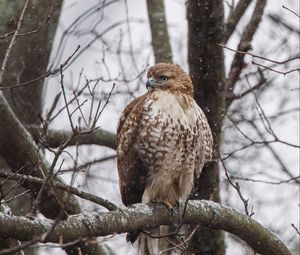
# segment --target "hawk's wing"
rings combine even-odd
[[[117,159],[118,169],[120,181],[120,189],[123,203],[127,206],[132,204],[141,202],[143,193],[145,188],[145,179],[147,174],[146,169],[142,164],[142,162],[139,157],[138,152],[134,147],[138,134],[140,125],[141,115],[143,111],[143,104],[147,97],[147,92],[146,94],[133,100],[124,110],[119,121],[117,132]]]
[[[206,117],[204,113],[198,105],[197,107],[199,108],[200,114],[198,119],[198,123],[197,127],[200,131],[200,134],[202,142],[201,147],[198,154],[197,153],[195,172],[198,179],[199,177],[205,164],[211,160],[213,155],[213,139],[210,127]]]

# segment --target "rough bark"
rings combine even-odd
[[[195,93],[195,99],[206,114],[212,130],[215,148],[220,145],[222,120],[224,115],[225,105],[224,85],[225,81],[224,58],[223,51],[218,45],[223,39],[224,17],[223,0],[201,1],[195,1],[189,0],[187,6],[188,32],[188,60],[190,71],[190,75],[194,85]],[[191,246],[193,252],[197,254],[213,254],[218,255],[225,254],[224,237],[220,231],[215,231],[203,226],[199,228],[193,239]],[[194,199],[209,199],[215,201],[219,201],[219,168],[217,163],[210,163],[204,168],[200,178],[196,181]]]
[[[163,62],[168,63],[172,63],[172,53],[170,43],[165,14],[164,4],[164,0],[147,0],[147,4],[149,21],[151,30],[152,42],[153,51],[155,59],[155,63],[161,63]]]
[[[41,27],[39,31],[25,36],[18,36],[10,60],[8,64],[4,81],[2,86],[7,86],[21,83],[39,77],[45,73],[47,68],[49,58],[59,16],[62,0],[57,0],[53,1],[31,1],[25,16],[22,28],[21,33],[31,32]],[[43,80],[40,80],[27,87],[17,89],[4,92],[6,98],[21,122],[25,124],[30,124],[39,123],[39,116],[42,110],[42,104]],[[19,16],[25,1],[20,1],[0,0],[0,14],[1,18],[0,23],[0,33],[1,35],[15,30],[17,25]],[[9,36],[4,40],[0,40],[0,62],[2,62],[6,49],[11,37]]]
[[[181,211],[177,210],[172,212],[163,206],[159,205],[154,205],[136,204],[128,208],[121,209],[107,213],[88,213],[70,216],[67,220],[59,222],[44,242],[68,242],[91,236],[100,236],[137,230],[147,226],[153,227],[159,225],[174,224],[180,219]],[[261,225],[251,218],[228,207],[222,206],[211,201],[206,201],[189,201],[184,218],[182,219],[183,223],[190,224],[197,222],[215,229],[222,229],[231,233],[239,237],[246,242],[257,252],[263,255],[289,255],[291,254],[285,245],[273,234]],[[40,235],[51,229],[53,221],[45,219],[31,219],[16,216],[10,217],[3,213],[0,213],[0,228],[4,230],[0,234],[1,237],[6,237],[13,236],[21,240],[32,240],[33,237]]]
[[[23,88],[13,89],[4,92],[0,91],[0,154],[5,160],[12,170],[16,171],[22,168],[23,173],[30,169],[35,169],[31,174],[43,178],[47,173],[47,164],[44,162],[43,157],[28,131],[25,128],[23,124],[39,124],[39,116],[42,111],[42,101],[43,79]],[[22,29],[17,37],[7,65],[4,74],[2,86],[10,86],[42,76],[46,71],[49,57],[61,7],[62,0],[50,1],[39,1],[31,0],[22,24]],[[3,40],[0,40],[0,60],[2,63],[6,53],[7,47],[11,39],[11,35],[6,33],[13,33],[16,28],[24,1],[8,1],[2,0],[0,3],[0,35],[8,34]],[[79,213],[81,210],[75,198],[66,192],[58,192],[56,195],[50,188],[44,194],[40,204],[40,210],[46,217],[55,218],[60,211],[61,204],[64,204],[66,212],[70,214]],[[107,254],[102,248],[96,244],[86,245],[81,243],[76,247],[65,248],[69,254],[79,254],[78,246],[84,254]],[[33,198],[37,194],[39,187],[35,185],[28,185],[33,194]]]

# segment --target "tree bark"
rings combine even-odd
[[[164,2],[163,0],[147,0],[147,4],[149,21],[151,30],[152,42],[153,51],[155,59],[155,63],[172,63],[172,53],[171,49],[170,42],[165,13]]]
[[[53,1],[31,1],[25,16],[21,32],[24,34],[38,30],[37,32],[22,36],[18,36],[9,61],[2,86],[6,86],[18,84],[41,76],[46,72],[50,54],[62,3],[62,0],[57,0]],[[22,87],[4,92],[4,94],[13,110],[22,123],[27,124],[36,124],[40,123],[39,117],[42,112],[42,107],[43,79],[23,88]],[[19,16],[25,1],[20,1],[0,0],[0,14],[1,18],[0,23],[0,33],[1,35],[15,30],[18,22]],[[5,40],[0,40],[0,62],[2,62],[5,53],[11,36],[7,36]]]
[[[221,137],[221,130],[225,107],[225,101],[224,88],[225,80],[224,57],[222,48],[217,45],[223,40],[224,18],[223,0],[201,1],[195,1],[189,0],[187,4],[188,34],[188,60],[190,71],[190,75],[194,85],[195,95],[195,100],[205,112],[212,130],[215,148],[219,148]],[[191,243],[191,250],[197,254],[213,254],[218,255],[225,254],[224,235],[219,231],[210,230],[208,227],[200,226]],[[217,163],[211,163],[206,165],[200,177],[195,184],[195,192],[192,197],[195,199],[209,199],[215,201],[219,201],[219,168]]]
[[[88,213],[70,216],[67,220],[59,222],[43,242],[68,242],[91,236],[103,236],[118,233],[122,233],[141,229],[145,227],[152,227],[169,224],[176,224],[181,217],[183,211],[179,210],[170,211],[166,207],[159,205],[134,204],[133,206],[106,213]],[[194,224],[197,222],[215,229],[222,229],[231,233],[239,237],[250,245],[255,251],[264,255],[291,255],[286,246],[273,234],[261,225],[251,218],[228,207],[222,206],[211,201],[191,201],[188,203],[186,213],[181,223],[188,224]],[[53,225],[53,221],[45,219],[29,219],[25,217],[7,217],[5,213],[0,213],[0,228],[4,231],[1,231],[0,236],[5,238],[11,236],[26,241],[43,234],[51,229]],[[183,207],[184,203],[179,205]]]
[[[24,174],[30,169],[35,169],[31,174],[43,178],[47,175],[47,163],[43,160],[43,156],[25,127],[34,124],[39,124],[42,111],[42,103],[43,79],[42,79],[28,86],[7,90],[3,94],[0,90],[0,154],[5,160],[13,171],[19,171],[21,168]],[[17,36],[16,40],[4,73],[4,78],[1,85],[7,87],[27,81],[41,76],[46,72],[56,28],[62,3],[62,0],[57,0],[53,1],[31,1],[23,21],[21,30]],[[16,29],[24,1],[16,1],[0,0],[0,35],[8,34],[3,40],[0,40],[0,60],[2,63],[8,47],[11,40],[11,35]],[[39,208],[46,217],[56,218],[61,209],[61,203],[63,203],[65,211],[70,214],[79,213],[81,210],[75,198],[67,192],[59,192],[56,194],[49,188],[43,195]],[[69,254],[79,254],[78,246],[84,254],[107,254],[106,251],[96,244],[84,244],[82,243],[75,247],[66,248]],[[34,197],[38,193],[39,187],[35,185],[29,185]]]

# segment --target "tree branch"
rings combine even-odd
[[[91,144],[97,145],[104,146],[108,147],[112,149],[116,149],[116,134],[99,128],[90,133],[83,134],[76,137],[68,144],[68,146],[79,145],[93,145]],[[62,144],[69,138],[72,133],[72,131],[68,131],[49,129],[47,132],[47,145],[52,148],[57,148]],[[38,127],[33,127],[36,133],[38,132],[39,133],[43,135],[44,130]],[[41,139],[38,136],[37,139]]]
[[[152,42],[153,52],[154,50],[155,63],[165,62],[172,63],[172,53],[170,43],[165,14],[164,5],[164,0],[153,1],[155,0],[147,0],[147,4],[149,21],[151,30]]]
[[[256,31],[261,20],[262,15],[266,4],[266,0],[257,0],[255,8],[251,19],[245,29],[243,33],[238,46],[237,51],[232,62],[228,77],[226,84],[227,92],[233,91],[235,85],[239,78],[240,74],[244,68],[245,66],[244,60],[245,54],[241,54],[238,52],[247,52],[251,47],[251,42]]]
[[[250,4],[251,2],[251,0],[240,0],[237,4],[235,8],[231,10],[228,16],[226,26],[225,24],[224,42],[226,43],[229,39],[232,34],[236,28],[237,25],[243,15]]]
[[[74,215],[65,220],[58,223],[54,230],[50,233],[45,242],[69,242],[80,238],[96,236],[104,236],[116,233],[122,233],[141,229],[145,227],[154,227],[160,225],[176,224],[181,217],[179,209],[172,212],[163,206],[159,205],[152,205],[136,204],[128,208],[124,208],[108,213],[89,213]],[[203,200],[201,201],[189,201],[186,210],[185,215],[182,221],[185,224],[203,224],[215,229],[221,229],[231,233],[237,236],[248,243],[255,251],[264,255],[269,255],[273,254],[280,255],[292,255],[287,248],[275,235],[251,218],[232,209],[210,201]],[[32,240],[36,235],[41,235],[53,227],[53,221],[46,219],[29,219],[25,217],[11,216],[0,212],[0,237],[5,238],[12,237],[24,241]]]
[[[60,183],[56,181],[50,181],[52,182],[48,185],[53,188],[65,191],[73,194],[79,197],[90,201],[98,204],[108,209],[109,210],[116,210],[117,206],[111,202],[98,196],[82,191],[81,191],[74,187]],[[20,180],[22,180],[26,182],[35,183],[41,185],[46,181],[43,179],[27,175],[25,175],[14,173],[10,173],[4,170],[0,170],[0,177],[2,177],[19,181]]]
[[[47,173],[48,166],[32,138],[13,112],[3,95],[2,91],[0,91],[0,118],[2,123],[6,123],[0,125],[0,153],[11,167],[14,172],[21,168],[25,172],[33,169],[32,174],[42,179]],[[53,195],[53,192],[47,192],[44,195],[40,205],[40,211],[47,217],[54,218],[60,210],[60,206],[58,199],[65,205],[65,209],[67,213],[72,214],[82,212],[74,196],[64,191],[60,191]],[[108,254],[101,245],[93,244],[86,245],[82,244],[79,244],[82,250],[91,252],[88,254]],[[31,185],[29,187],[35,196],[37,195],[40,185],[29,184]]]

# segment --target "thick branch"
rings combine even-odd
[[[165,62],[172,63],[172,53],[170,43],[165,14],[164,5],[164,0],[153,1],[155,0],[147,0],[147,4],[149,21],[151,30],[152,42],[153,52],[154,50],[155,63]]]
[[[116,135],[112,132],[101,129],[97,129],[92,132],[87,134],[80,135],[71,141],[68,145],[68,146],[77,145],[93,145],[91,144],[105,146],[114,149],[116,149]],[[62,144],[69,138],[72,133],[72,131],[66,131],[49,129],[47,135],[47,140],[48,144],[47,145],[52,148],[57,148]],[[38,132],[43,133],[43,130],[38,130],[38,128],[33,128]]]
[[[177,223],[180,218],[178,210],[172,212],[164,207],[159,205],[154,205],[150,206],[141,204],[136,204],[129,208],[120,209],[109,213],[90,213],[74,215],[59,223],[54,230],[45,241],[50,242],[68,242],[76,240],[80,238],[96,236],[104,236],[116,233],[122,233],[137,230],[144,227],[173,224]],[[228,207],[222,206],[214,202],[202,200],[203,201],[189,201],[183,221],[184,224],[203,224],[215,229],[222,229],[235,235],[248,243],[255,251],[264,255],[289,255],[291,254],[285,245],[273,234],[261,225],[251,218]],[[31,240],[34,236],[41,235],[52,227],[53,221],[42,219],[36,219],[32,220],[25,217],[11,216],[0,212],[0,227],[1,231],[0,236],[4,238],[13,237],[22,241]]]
[[[251,47],[251,42],[255,33],[256,32],[261,21],[265,5],[266,5],[266,0],[257,0],[255,8],[251,19],[245,29],[243,33],[238,46],[237,51],[247,52]],[[241,54],[237,52],[236,53],[232,62],[228,77],[226,84],[226,87],[228,92],[233,91],[235,85],[239,78],[240,74],[245,66],[244,62],[245,54]]]
[[[224,42],[227,42],[230,37],[232,34],[241,18],[250,4],[251,2],[251,0],[240,0],[237,4],[236,6],[229,14],[225,28],[224,38]]]

